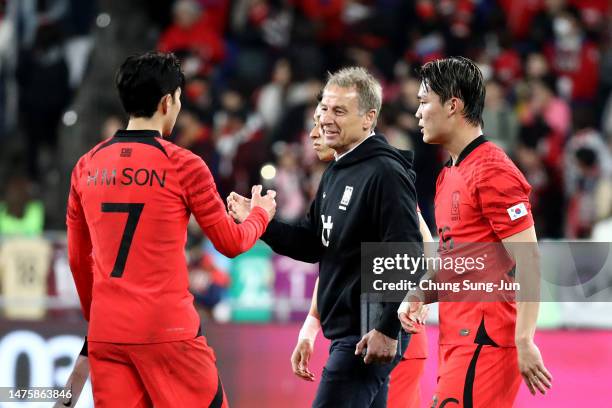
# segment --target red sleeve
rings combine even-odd
[[[529,199],[529,195],[531,188],[520,171],[507,159],[503,162],[493,161],[482,165],[478,179],[478,195],[483,215],[487,219],[498,238],[504,239],[527,229],[534,225]]]
[[[242,224],[236,224],[226,211],[225,207],[217,191],[215,183],[208,168],[201,158],[185,150],[177,151],[179,180],[184,191],[187,205],[195,217],[199,225],[218,251],[229,257],[234,257],[250,249],[266,229],[268,222],[267,212],[262,208],[256,207]]]
[[[70,268],[75,282],[81,305],[83,314],[86,320],[89,321],[92,294],[93,280],[93,269],[92,246],[90,235],[77,187],[78,185],[78,164],[72,172],[71,181],[71,186],[68,200],[66,221],[67,227],[67,234],[68,256]]]

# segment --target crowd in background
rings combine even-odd
[[[317,162],[307,139],[317,98],[327,72],[346,65],[363,65],[383,83],[384,103],[377,129],[396,147],[415,150],[419,205],[428,223],[433,227],[433,200],[436,175],[447,158],[439,148],[423,144],[416,119],[418,81],[416,70],[422,63],[445,56],[464,55],[478,62],[487,84],[484,118],[486,137],[503,147],[522,170],[532,187],[531,204],[540,238],[598,238],[609,241],[612,234],[612,52],[612,10],[608,0],[181,0],[151,2],[146,11],[158,29],[157,49],[180,56],[186,77],[182,112],[171,140],[201,156],[211,169],[222,197],[233,191],[248,195],[251,185],[262,182],[278,191],[278,216],[288,221],[304,215],[326,164]],[[71,120],[67,110],[87,72],[87,56],[94,43],[92,32],[105,24],[103,10],[92,0],[7,0],[0,2],[0,146],[19,146],[3,163],[8,167],[0,210],[0,229],[28,214],[29,203],[37,198],[36,186],[49,176],[57,144],[57,129]],[[113,112],[99,131],[102,139],[127,123],[123,112]],[[14,188],[26,190],[16,197],[10,193]]]

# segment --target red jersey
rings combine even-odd
[[[99,144],[80,158],[72,173],[67,215],[69,261],[85,317],[89,322],[88,339],[92,341],[120,343],[155,343],[191,339],[196,336],[200,323],[190,292],[185,254],[186,230],[191,213],[220,253],[232,257],[249,249],[266,229],[269,217],[264,209],[256,206],[243,224],[236,224],[226,211],[209,170],[200,157],[161,138],[156,130],[117,131],[115,136]]]
[[[435,201],[435,215],[440,241],[440,252],[451,243],[499,243],[504,239],[534,226],[528,198],[531,188],[522,174],[507,156],[503,150],[481,136],[468,145],[459,156],[455,165],[450,162],[444,167],[437,179]],[[474,303],[464,302],[440,302],[439,314],[440,320],[440,344],[472,344],[482,322],[489,337],[499,346],[513,347],[516,316],[516,306],[514,302],[483,302]],[[514,267],[514,262],[500,244],[486,246],[490,260],[495,260],[495,267],[508,272]],[[463,276],[466,280],[471,277]]]

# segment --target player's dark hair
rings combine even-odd
[[[115,82],[124,109],[128,115],[135,117],[149,117],[153,116],[162,97],[168,94],[173,96],[178,87],[183,88],[185,79],[176,55],[156,52],[149,52],[144,54],[131,56],[126,59],[117,72]]]
[[[477,65],[472,61],[464,57],[450,57],[429,62],[420,68],[419,75],[425,86],[439,96],[441,103],[443,103],[454,97],[461,99],[464,104],[464,109],[462,113],[468,122],[474,126],[483,125],[482,114],[484,108],[485,94],[485,87],[483,77],[481,72]]]

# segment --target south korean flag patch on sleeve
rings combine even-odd
[[[528,213],[525,203],[520,203],[518,204],[513,206],[507,209],[507,211],[509,215],[511,220],[514,221],[527,215]]]

